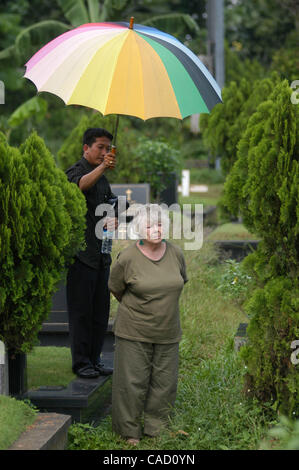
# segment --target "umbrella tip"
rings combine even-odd
[[[129,29],[133,29],[134,19],[134,17],[132,17],[131,16],[130,21]]]

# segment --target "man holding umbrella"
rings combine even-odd
[[[113,369],[104,366],[100,359],[109,317],[110,301],[110,294],[108,288],[108,282],[111,260],[110,254],[101,253],[101,247],[102,241],[96,237],[95,226],[101,217],[95,215],[96,207],[100,204],[107,204],[109,200],[114,197],[107,179],[104,173],[109,169],[114,168],[116,163],[115,156],[111,151],[112,135],[104,129],[98,128],[90,128],[85,131],[83,138],[83,155],[81,159],[69,168],[66,172],[69,181],[77,184],[85,196],[87,205],[85,241],[86,241],[86,249],[77,253],[74,264],[70,266],[67,278],[67,302],[68,308],[73,371],[81,378],[92,378],[102,375],[112,375]],[[108,230],[115,230],[117,226],[117,218],[108,218],[106,223]]]

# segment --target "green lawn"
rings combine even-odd
[[[205,206],[212,206],[216,205],[220,198],[223,190],[223,184],[212,184],[208,186],[208,192],[196,192],[190,193],[189,197],[179,194],[179,205],[188,204],[203,204],[205,208]]]
[[[36,418],[36,411],[26,403],[0,394],[0,430],[1,428],[0,437],[0,450],[7,450],[18,438],[25,429],[33,423]]]
[[[27,369],[28,389],[35,389],[41,386],[67,386],[71,380],[72,380],[76,377],[72,371],[71,356],[70,349],[65,347],[46,347],[35,347],[32,352],[27,355]]]
[[[214,230],[206,236],[206,240],[211,240],[209,241],[216,240],[257,240],[258,238],[257,236],[249,232],[243,224],[239,223],[227,223],[220,225]]]

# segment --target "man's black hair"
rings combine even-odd
[[[113,139],[113,135],[105,129],[101,128],[89,128],[84,132],[83,139],[83,145],[88,144],[86,145],[91,146],[96,140],[96,138],[101,137],[106,137],[112,141]]]

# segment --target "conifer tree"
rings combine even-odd
[[[225,175],[228,174],[236,158],[236,145],[241,136],[235,132],[232,132],[232,126],[238,119],[241,112],[242,108],[249,97],[252,90],[252,84],[243,78],[239,83],[233,81],[227,86],[223,88],[222,93],[223,102],[215,106],[209,115],[201,115],[200,125],[203,133],[203,141],[213,157],[221,157],[221,167]]]
[[[224,190],[224,202],[235,215],[240,212],[248,229],[260,236],[265,242],[273,254],[278,247],[285,252],[286,256],[282,256],[280,260],[282,273],[291,268],[292,262],[297,270],[298,254],[297,249],[299,224],[298,215],[298,203],[299,139],[298,106],[292,104],[290,97],[292,92],[286,80],[278,83],[267,100],[263,101],[249,120],[246,131],[238,145],[238,158],[227,179]]]
[[[201,115],[201,124],[204,142],[211,152],[212,156],[217,156],[221,157],[221,167],[225,175],[228,175],[233,165],[237,159],[237,150],[238,144],[246,128],[249,118],[256,110],[260,103],[269,98],[275,86],[279,81],[279,77],[277,73],[273,72],[270,77],[250,81],[244,78],[238,82],[232,81],[222,90],[223,103],[214,107],[210,115]]]
[[[243,265],[255,278],[258,286],[249,298],[245,307],[250,319],[248,328],[249,344],[243,348],[242,353],[248,368],[247,387],[257,396],[265,400],[274,400],[276,406],[285,413],[292,414],[299,408],[299,375],[295,365],[291,361],[291,343],[299,337],[299,108],[291,102],[291,89],[285,79],[276,85],[269,98],[261,103],[249,120],[246,130],[238,145],[238,157],[225,184],[224,203],[233,214],[241,213],[246,228],[262,238],[258,249],[244,260]]]
[[[17,352],[30,350],[35,343],[40,328],[50,311],[52,297],[58,283],[62,278],[68,265],[84,241],[85,216],[86,208],[85,199],[77,187],[69,183],[63,172],[55,166],[54,158],[47,149],[42,139],[34,132],[19,149],[10,147],[2,136],[0,144],[0,260],[1,264],[0,285],[0,338],[9,350]]]

